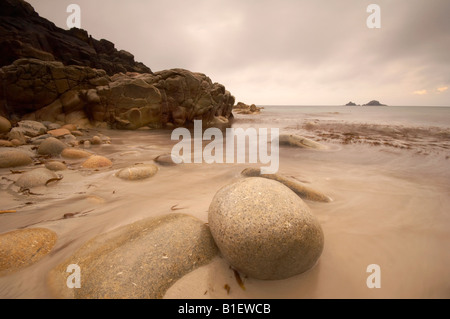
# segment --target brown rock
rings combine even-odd
[[[113,165],[111,161],[105,157],[101,156],[93,156],[88,159],[88,160],[84,162],[82,166],[85,168],[91,169],[108,168],[112,166]]]
[[[13,143],[9,141],[4,140],[0,140],[0,147],[14,147]]]
[[[304,185],[292,179],[286,177],[279,174],[261,174],[260,169],[249,168],[244,170],[241,174],[247,177],[260,177],[274,180],[283,184],[288,187],[293,191],[300,197],[303,199],[308,200],[320,202],[332,202],[331,198],[320,192]]]
[[[3,234],[0,235],[0,277],[27,267],[37,262],[47,255],[53,248],[57,240],[57,236],[54,232],[47,229],[35,228],[31,229],[18,230]]]
[[[64,163],[56,161],[50,161],[45,164],[45,166],[48,170],[55,171],[63,171],[67,169],[67,167]]]
[[[158,171],[158,167],[152,164],[138,164],[140,165],[136,165],[120,170],[116,175],[116,176],[124,180],[134,181],[146,179],[155,176]]]
[[[49,134],[56,138],[58,138],[67,135],[71,134],[71,132],[69,130],[62,128],[54,130],[53,130],[46,132]]]
[[[32,163],[32,160],[29,155],[19,150],[12,149],[12,150],[7,149],[3,151],[3,149],[0,153],[0,168],[4,168],[15,167],[24,166],[28,165]]]
[[[72,159],[76,159],[87,158],[93,155],[93,154],[79,149],[71,148],[67,148],[62,151],[61,156],[65,158]]]
[[[38,154],[43,155],[48,155],[55,156],[60,155],[62,151],[66,148],[67,148],[67,145],[62,142],[54,137],[50,137],[50,138],[45,139],[40,145],[38,149]]]
[[[70,131],[70,132],[77,131],[78,129],[76,125],[74,124],[67,124],[63,126],[62,125],[61,129],[66,129]]]
[[[0,116],[0,134],[6,133],[10,131],[11,129],[11,124],[9,120],[5,118]]]

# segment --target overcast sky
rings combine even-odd
[[[375,99],[390,105],[417,105],[450,106],[450,0],[197,0],[29,0],[37,12],[60,27],[67,29],[66,20],[69,15],[66,11],[68,4],[75,3],[81,7],[81,27],[98,39],[104,38],[116,43],[116,48],[126,50],[135,55],[136,60],[144,63],[154,71],[173,68],[182,68],[207,74],[214,82],[222,83],[240,101],[262,105],[339,105],[352,101],[363,104]],[[368,17],[367,6],[374,3],[381,7],[381,29],[368,29],[366,22]]]

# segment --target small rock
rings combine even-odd
[[[211,232],[223,256],[235,269],[256,279],[269,280],[281,280],[305,272],[316,264],[322,252],[324,244],[324,237],[322,229],[317,219],[302,200],[293,192],[289,188],[278,182],[262,178],[248,178],[227,186],[217,192],[210,206],[208,219]]]
[[[90,153],[79,149],[71,148],[67,148],[62,151],[61,156],[65,158],[72,159],[76,159],[87,158],[93,155],[93,154]]]
[[[56,161],[50,161],[45,164],[45,166],[48,170],[55,171],[63,171],[67,169],[67,167],[64,163]]]
[[[67,145],[62,142],[54,137],[50,137],[50,138],[45,139],[40,145],[38,149],[38,154],[43,155],[48,155],[55,156],[60,155],[62,151],[66,148],[67,148]]]
[[[39,261],[51,251],[57,240],[57,234],[47,229],[37,228],[33,228],[31,229],[18,230],[0,235],[0,277],[27,267]]]
[[[52,122],[48,123],[49,124],[43,122],[44,126],[45,124],[48,130],[56,130],[61,129],[61,125],[60,125],[56,123],[50,123]]]
[[[72,132],[73,131],[74,131],[78,130],[77,126],[74,124],[67,124],[65,125],[60,128],[65,129],[66,129]]]
[[[0,134],[7,133],[11,130],[11,124],[9,120],[5,118],[0,116]]]
[[[32,163],[32,161],[31,157],[27,154],[19,150],[8,150],[10,149],[3,151],[0,152],[0,168],[6,168],[13,167],[24,166],[28,165]]]
[[[14,145],[12,146],[16,146],[15,147],[23,145],[23,144],[20,140],[16,139],[12,139],[10,142]]]
[[[84,141],[83,145],[85,149],[87,149],[91,148],[91,142],[89,141]]]
[[[70,132],[73,134],[71,135],[78,136],[79,137],[85,135],[80,131],[76,131],[78,130]]]
[[[174,166],[178,165],[178,164],[174,162],[171,154],[164,154],[155,158],[154,161],[158,164],[164,166]],[[176,157],[182,164],[183,159],[175,155],[175,159]]]
[[[293,146],[303,148],[320,150],[324,150],[328,149],[328,147],[319,143],[301,136],[293,134],[289,135],[285,134],[283,134],[279,136],[279,144],[282,145]]]
[[[15,184],[20,187],[27,188],[31,188],[41,186],[45,186],[48,181],[54,179],[58,179],[58,176],[53,172],[46,168],[38,168],[31,171],[25,173],[21,175]]]
[[[34,145],[39,145],[46,139],[51,137],[53,136],[49,134],[46,134],[32,138],[30,138],[28,142]]]
[[[0,147],[12,147],[14,146],[12,142],[11,141],[1,140],[0,141]]]
[[[71,132],[69,130],[62,128],[54,130],[53,130],[46,132],[49,134],[56,138],[58,138],[67,135],[71,134]]]
[[[97,136],[94,136],[90,141],[92,145],[101,145],[103,143],[101,138]]]
[[[311,188],[307,187],[296,181],[283,176],[278,174],[261,174],[259,169],[248,168],[244,170],[241,174],[247,177],[261,177],[274,180],[283,184],[288,187],[303,199],[308,200],[320,202],[332,202],[331,198],[327,196],[322,193]]]
[[[83,163],[82,167],[90,169],[108,168],[111,167],[113,165],[111,161],[105,157],[101,156],[91,156],[88,160]]]
[[[152,164],[144,165],[145,164],[141,164],[133,166],[121,170],[115,175],[121,179],[133,181],[145,179],[151,177],[153,177],[158,171],[158,167]]]
[[[15,127],[16,128],[12,128],[10,132],[8,134],[8,138],[10,141],[16,139],[14,140],[19,140],[22,144],[22,145],[27,143],[28,138],[24,135],[23,131],[19,128]]]
[[[47,128],[42,123],[34,121],[22,121],[18,123],[18,128],[22,131],[24,135],[31,137],[34,137],[45,134],[47,132]]]

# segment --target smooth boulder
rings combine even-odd
[[[138,164],[140,165],[136,165],[129,167],[125,168],[119,171],[116,175],[118,177],[124,180],[134,181],[146,179],[154,176],[158,172],[158,168],[156,165],[150,164]]]
[[[108,168],[112,166],[113,165],[111,161],[107,158],[102,156],[98,156],[94,155],[96,156],[92,156],[83,163],[82,166],[83,168],[92,169]]]
[[[274,180],[279,182],[290,188],[294,192],[303,199],[308,200],[327,203],[332,201],[332,199],[324,194],[320,192],[309,187],[305,186],[298,182],[292,179],[286,177],[279,174],[261,174],[260,169],[249,168],[244,170],[241,174],[246,177],[261,177]]]
[[[23,174],[19,177],[19,179],[14,183],[18,186],[24,188],[29,188],[41,186],[44,186],[50,181],[59,179],[58,175],[46,168],[38,168]]]
[[[61,298],[94,299],[154,299],[163,297],[168,288],[184,275],[197,268],[208,263],[216,256],[218,251],[210,232],[205,223],[193,217],[182,214],[172,214],[165,216],[147,219],[128,225],[98,236],[88,242],[63,263],[50,272],[49,284],[53,294]],[[77,264],[82,270],[82,284],[80,289],[69,289],[66,284],[67,279],[70,274],[66,272],[67,266],[71,264]]]
[[[67,167],[64,163],[56,161],[49,161],[51,162],[47,162],[45,165],[46,168],[52,171],[63,171],[67,169]]]
[[[45,139],[39,146],[38,150],[38,154],[43,155],[56,156],[60,155],[63,150],[68,147],[66,144],[57,139],[53,137],[52,137]]]
[[[24,152],[23,152],[19,150],[9,150],[10,149],[3,151],[3,149],[0,153],[0,168],[6,168],[24,166],[28,165],[32,163],[32,160],[30,156]]]
[[[179,165],[172,159],[175,157],[177,161],[181,163],[183,160],[183,159],[175,155],[169,154],[164,154],[157,156],[154,160],[154,162],[162,166],[174,166]]]
[[[21,132],[25,135],[31,137],[36,137],[40,135],[46,134],[47,130],[46,126],[39,122],[26,120],[18,123],[18,127]]]
[[[296,147],[308,149],[322,150],[326,150],[329,148],[328,147],[324,145],[307,138],[298,135],[292,134],[283,134],[279,136],[279,145],[291,146]]]
[[[310,211],[307,205],[289,188],[278,182],[262,178],[247,178],[230,185],[226,186],[217,192],[210,206],[208,215],[211,232],[224,258],[237,270],[253,278],[265,280],[279,280],[303,273],[313,267],[317,262],[322,252],[324,244],[324,237],[322,229],[317,219]]]
[[[62,151],[61,156],[68,159],[78,159],[87,158],[93,155],[93,154],[79,149],[73,148],[67,148]]]
[[[0,117],[0,134],[7,133],[11,130],[11,124],[9,120],[1,116]]]
[[[39,228],[33,228],[13,231],[0,235],[0,277],[27,267],[39,261],[52,250],[57,240],[57,234],[50,230]]]

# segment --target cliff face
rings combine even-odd
[[[199,118],[213,124],[227,122],[231,116],[235,98],[221,85],[213,82],[206,75],[179,69],[162,71],[154,74],[148,67],[134,61],[133,55],[125,51],[117,51],[112,43],[106,40],[94,40],[85,30],[73,29],[68,31],[58,28],[52,23],[40,17],[29,4],[21,0],[1,0],[0,5],[0,66],[4,66],[0,70],[0,115],[15,121],[25,119],[75,124],[82,126],[100,126],[106,123],[112,128],[127,129],[136,129],[143,126],[160,127],[171,124],[180,127]]]
[[[0,5],[0,66],[10,65],[19,58],[35,58],[48,61],[54,60],[62,62],[66,65],[73,65],[88,66],[92,68],[103,69],[110,75],[120,72],[128,72],[151,73],[150,69],[143,64],[135,62],[133,55],[125,51],[118,51],[112,43],[103,39],[99,41],[90,37],[86,31],[79,29],[64,30],[55,26],[52,22],[40,17],[29,4],[22,0],[1,0]]]

